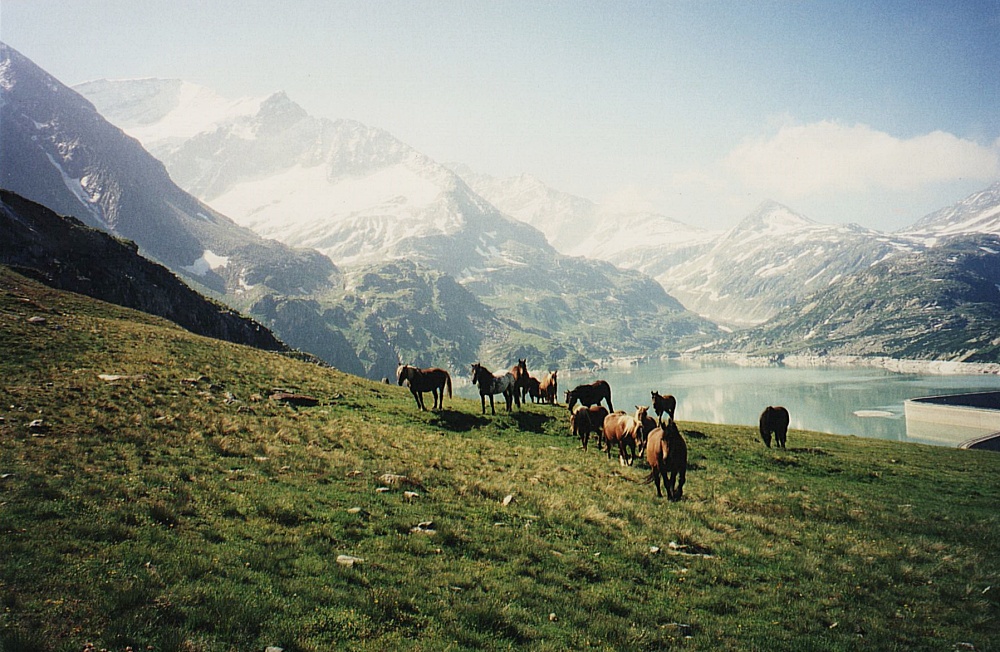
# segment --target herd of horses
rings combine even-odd
[[[570,414],[570,429],[573,436],[580,439],[582,448],[586,452],[592,433],[596,437],[599,451],[606,449],[609,461],[615,448],[620,465],[631,465],[638,456],[645,455],[651,471],[641,484],[655,483],[658,498],[662,497],[661,482],[669,500],[677,501],[681,499],[686,478],[688,447],[674,420],[677,402],[674,396],[651,391],[651,405],[656,418],[650,417],[648,406],[637,406],[634,414],[614,410],[610,385],[603,379],[565,391],[565,401]],[[478,387],[481,399],[482,413],[486,414],[486,401],[488,396],[492,415],[496,415],[494,395],[503,395],[507,412],[529,400],[556,405],[557,387],[557,371],[551,371],[540,380],[529,374],[525,358],[520,360],[508,370],[494,373],[479,363],[471,365],[472,383]],[[408,386],[420,410],[426,410],[423,393],[433,393],[433,410],[442,410],[445,389],[452,396],[452,378],[446,370],[438,368],[420,368],[401,364],[397,370],[397,384]],[[761,440],[770,449],[773,436],[776,447],[785,448],[790,415],[785,407],[768,405],[760,415],[759,430]]]

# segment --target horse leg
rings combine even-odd
[[[412,393],[418,407],[422,411],[425,409],[422,400],[422,394],[414,389]]]
[[[489,398],[491,409],[492,416],[496,414],[495,409],[494,398],[492,394],[489,394]],[[484,414],[485,412],[485,407],[484,409]]]
[[[481,394],[482,410],[482,414],[485,414],[485,410],[486,396],[485,394]],[[492,406],[492,396],[490,399]]]
[[[770,431],[762,430],[760,434],[763,441],[768,448],[772,447],[771,446],[771,435]]]
[[[662,498],[661,486],[661,476],[663,480],[664,488],[666,488],[666,478],[661,472],[659,465],[658,464],[654,466],[652,471],[657,493],[657,498]]]
[[[443,406],[443,388],[432,388],[433,404],[433,410],[440,410]]]
[[[686,476],[686,467],[682,467],[677,473],[677,484],[676,488],[674,492],[674,496],[673,500],[677,501],[681,500],[683,492],[683,486],[685,482]]]
[[[778,428],[775,434],[776,443],[780,448],[785,449],[786,447],[786,438],[787,430]]]

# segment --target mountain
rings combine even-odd
[[[834,285],[844,277],[894,255],[921,250],[921,244],[904,236],[890,236],[855,225],[825,225],[816,223],[775,202],[765,202],[715,242],[710,249],[670,268],[660,276],[668,290],[691,310],[714,321],[745,327],[766,321],[820,289]]]
[[[225,117],[205,131],[164,147],[163,159],[173,178],[212,206],[259,233],[290,245],[316,247],[345,269],[404,261],[453,277],[506,324],[499,337],[491,326],[482,332],[480,354],[506,360],[525,347],[544,365],[624,355],[634,356],[674,351],[719,335],[713,324],[690,314],[647,277],[601,262],[563,256],[548,243],[542,232],[503,213],[471,189],[458,175],[379,129],[348,120],[330,120],[312,117],[282,93],[273,94],[242,115]],[[102,111],[123,111],[108,118],[126,122],[138,114],[148,116],[145,133],[158,133],[162,144],[163,125],[182,122],[178,116],[187,110],[176,98],[176,85],[145,79],[149,92],[137,92],[135,81],[124,84],[123,95],[141,97],[155,109],[140,109],[129,99],[112,100],[109,89],[117,82],[101,82],[93,98],[102,102]],[[173,100],[155,96],[168,92]]]
[[[926,216],[907,229],[900,230],[900,234],[924,240],[932,247],[941,237],[966,234],[1000,234],[1000,181],[985,190],[973,194],[952,206],[941,209]]]
[[[189,195],[172,181],[165,168],[136,141],[102,118],[93,105],[5,44],[0,44],[0,144],[0,186],[62,214],[72,215],[84,223],[136,242],[142,253],[213,292],[238,294],[260,284],[279,292],[314,291],[329,287],[337,267],[316,251],[294,250],[277,242],[264,239]]]
[[[503,178],[477,173],[467,166],[455,163],[449,165],[476,192],[502,211],[542,231],[553,246],[563,254],[604,260],[621,267],[638,270],[664,282],[659,276],[665,270],[707,248],[721,233],[695,227],[654,212],[624,211],[602,206],[589,200],[553,189],[531,175]]]
[[[258,234],[295,246],[318,249],[340,265],[373,264],[389,258],[407,258],[441,268],[454,275],[495,263],[492,252],[502,252],[509,241],[525,242],[536,248],[546,248],[543,235],[504,215],[474,193],[455,174],[382,130],[349,120],[331,120],[312,117],[280,91],[260,101],[225,101],[187,83],[153,79],[119,82],[101,81],[79,86],[80,92],[89,92],[107,118],[123,126],[132,124],[133,134],[149,139],[150,147],[155,147],[174,180],[184,189]],[[205,129],[190,135],[191,122]],[[202,98],[197,102],[183,102],[184,95]],[[461,248],[451,245],[453,236],[463,240]],[[198,116],[193,122],[185,117],[192,112]],[[145,116],[144,122],[137,122],[135,115]],[[204,124],[209,116],[217,122]],[[217,108],[203,113],[204,106]]]
[[[106,233],[86,226],[72,217],[60,216],[46,208],[11,192],[0,190],[0,263],[40,280],[53,287],[74,292],[169,319],[193,333],[268,350],[282,351],[289,348],[260,324],[198,294],[167,269],[140,256],[134,243],[114,238]]]
[[[894,256],[847,276],[834,285],[809,297],[757,328],[737,334],[726,344],[729,348],[756,355],[797,353],[878,356],[906,359],[938,359],[972,362],[996,362],[1000,357],[1000,235],[975,234],[942,238],[936,246],[922,251]]]

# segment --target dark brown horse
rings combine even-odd
[[[611,459],[611,453],[612,445],[617,445],[619,453],[619,465],[624,466],[633,464],[636,454],[636,443],[641,434],[641,424],[631,415],[620,411],[612,413],[605,417],[602,430],[607,448],[608,459]]]
[[[570,423],[573,436],[579,436],[583,450],[587,451],[590,433],[596,434],[599,450],[603,448],[602,444],[604,419],[608,416],[608,411],[601,405],[589,406],[591,407],[578,406],[570,416]]]
[[[609,384],[604,380],[598,380],[594,382],[586,385],[580,385],[566,392],[566,400],[568,408],[572,413],[574,405],[578,402],[588,407],[592,405],[599,404],[603,399],[607,402],[609,413],[614,411],[611,398],[611,389]]]
[[[668,419],[666,426],[656,428],[649,434],[646,452],[647,461],[652,470],[642,484],[655,483],[658,497],[662,497],[660,486],[661,478],[668,497],[672,502],[681,500],[686,477],[687,459],[687,446],[673,419]]]
[[[759,428],[761,439],[769,449],[771,446],[771,436],[774,435],[776,446],[782,448],[786,448],[786,439],[790,418],[787,409],[781,406],[767,406],[760,415]]]
[[[673,395],[665,395],[661,396],[657,391],[651,391],[652,402],[652,406],[657,416],[657,420],[662,422],[662,415],[666,412],[671,420],[675,419],[676,400]]]
[[[553,405],[556,404],[558,393],[557,370],[548,373],[540,382],[539,391],[543,401]]]
[[[496,375],[478,363],[474,363],[472,367],[472,383],[478,385],[482,403],[482,413],[485,414],[485,407],[486,397],[489,396],[492,414],[495,414],[494,400],[493,395],[503,393],[508,413],[512,408],[512,401],[516,401],[519,408],[520,402],[515,387],[513,374],[506,372]]]
[[[527,397],[522,397],[525,402],[528,396],[531,398],[532,402],[539,403],[542,399],[540,388],[540,382],[536,377],[529,376],[527,384]]]
[[[517,393],[518,405],[525,400],[528,390],[528,384],[530,376],[527,369],[526,363],[526,359],[518,359],[517,364],[510,368],[510,372],[513,376],[515,381],[515,389]]]
[[[423,398],[423,393],[428,392],[432,393],[434,400],[432,410],[443,409],[444,390],[447,388],[449,398],[452,398],[452,381],[448,372],[439,368],[427,368],[421,369],[407,365],[400,365],[397,369],[397,375],[398,385],[402,386],[406,382],[420,410],[426,410]]]

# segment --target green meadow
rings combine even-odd
[[[662,650],[997,650],[1000,642],[1000,455],[792,430],[787,450],[765,449],[752,428],[680,421],[691,462],[682,502],[657,499],[643,460],[627,468],[570,438],[565,406],[528,405],[518,412],[482,416],[478,400],[446,399],[443,412],[419,412],[407,388],[376,383],[276,354],[198,337],[156,318],[41,286],[0,268],[0,651],[154,650],[187,652],[359,650]],[[296,407],[268,399],[276,388],[317,397],[317,406]]]

